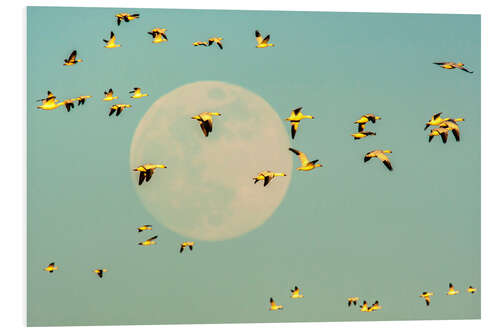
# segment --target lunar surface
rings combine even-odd
[[[186,237],[202,240],[216,241],[238,237],[260,226],[271,216],[286,194],[291,177],[292,163],[292,154],[288,151],[289,143],[286,124],[263,98],[241,87],[217,81],[207,81],[184,85],[159,98],[145,114],[135,131],[130,152],[130,167],[134,168],[144,163],[167,164],[167,169],[157,169],[150,182],[138,186],[138,173],[132,173],[132,180],[141,201],[154,218],[170,229]],[[213,131],[208,137],[204,137],[198,121],[190,118],[205,111],[222,113],[220,117],[214,116]],[[287,177],[276,177],[265,188],[262,181],[254,185],[253,178],[262,170],[286,173]]]

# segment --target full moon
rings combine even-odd
[[[200,240],[216,241],[238,237],[260,226],[270,217],[281,202],[287,191],[291,177],[292,157],[288,150],[289,140],[285,123],[263,98],[239,86],[217,81],[205,81],[184,85],[159,98],[144,115],[135,131],[130,150],[130,168],[146,163],[167,165],[167,169],[157,169],[150,181],[138,186],[138,173],[132,173],[132,180],[141,201],[154,218],[168,228],[183,236]],[[190,118],[203,112],[220,112],[222,116],[213,116],[213,132],[205,138],[197,120]],[[262,180],[255,185],[252,178],[264,170],[286,173],[286,177],[276,177],[264,188]]]

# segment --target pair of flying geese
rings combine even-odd
[[[146,246],[150,246],[156,244],[156,239],[159,237],[156,235],[152,237],[151,237],[145,241],[137,243],[139,244],[137,245]],[[187,246],[192,252],[195,243],[191,241],[187,241],[189,242],[185,242],[181,243],[179,252],[182,253]]]
[[[221,50],[223,49],[223,45],[222,42],[223,38],[221,37],[211,37],[213,38],[209,38],[208,41],[197,41],[192,43],[193,46],[203,46],[207,47],[212,45],[215,43]]]
[[[378,120],[382,118],[371,113],[362,116],[357,120],[353,123],[358,124],[358,132],[350,135],[354,136],[354,140],[358,140],[368,136],[375,135],[376,135],[376,133],[371,131],[365,131],[366,124],[370,121],[374,124],[375,124],[377,119]]]
[[[425,130],[430,126],[438,126],[430,130],[429,137],[429,142],[431,142],[434,136],[441,136],[443,144],[447,142],[449,130],[452,132],[457,142],[460,141],[460,131],[459,127],[457,123],[466,119],[462,118],[441,118],[442,111],[437,114],[433,115],[431,119],[426,123]]]
[[[294,288],[290,290],[291,293],[290,298],[295,299],[302,298],[305,296],[304,295],[300,293],[300,289],[296,286]],[[284,309],[283,305],[280,305],[276,304],[276,303],[272,297],[271,296],[269,301],[270,305],[269,310],[272,311],[280,310]]]
[[[52,262],[46,267],[42,270],[49,272],[50,273],[52,273],[59,269],[59,267],[55,265],[55,262]],[[107,269],[96,269],[91,272],[97,273],[96,274],[100,277],[98,278],[102,278],[104,273],[108,271]]]

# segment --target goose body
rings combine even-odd
[[[92,96],[87,95],[85,96],[80,96],[74,99],[79,102],[77,104],[77,105],[81,105],[85,104],[86,99],[88,99],[92,97]]]
[[[138,233],[139,232],[141,232],[147,230],[152,230],[152,225],[144,225],[137,228]]]
[[[296,285],[294,289],[291,289],[291,293],[292,293],[290,297],[294,299],[301,298],[305,297],[304,296],[303,294],[300,294],[300,290]]]
[[[46,271],[50,273],[52,273],[57,270],[58,270],[58,266],[55,266],[55,263],[53,262],[48,265],[48,266],[44,268],[44,271]]]
[[[213,129],[213,120],[212,116],[221,116],[223,115],[217,112],[204,112],[200,114],[192,117],[192,119],[198,120],[199,123],[203,133],[205,137],[208,137],[209,133],[211,133]]]
[[[382,309],[382,307],[380,305],[378,300],[376,300],[374,304],[372,304],[371,308],[370,306],[371,311],[374,311]]]
[[[365,163],[370,160],[370,159],[375,157],[382,161],[385,166],[391,171],[393,170],[391,163],[389,159],[386,154],[392,153],[392,151],[390,150],[376,150],[369,152],[365,155],[364,160]]]
[[[288,149],[297,155],[301,163],[300,167],[296,168],[296,170],[303,171],[309,171],[314,169],[318,167],[323,167],[323,165],[316,162],[320,161],[318,160],[309,161],[308,157],[302,152],[292,148]]]
[[[209,45],[209,43],[205,41],[197,41],[192,43],[194,47],[195,46],[203,46],[208,47]]]
[[[66,109],[69,113],[71,109],[75,107],[74,105],[74,101],[77,99],[67,99],[62,102],[62,103],[66,108]]]
[[[283,308],[283,306],[281,305],[277,305],[271,296],[270,301],[270,306],[269,310],[271,311],[282,310]]]
[[[108,48],[114,48],[121,47],[121,44],[116,44],[116,37],[113,31],[111,31],[110,34],[110,38],[109,40],[103,39],[103,41],[107,44],[103,47]]]
[[[102,278],[103,277],[103,273],[108,272],[108,270],[106,269],[96,269],[92,271],[97,274],[99,278]]]
[[[144,181],[149,182],[156,168],[167,168],[166,165],[162,164],[144,164],[140,166],[132,170],[140,172],[139,177],[138,185],[141,186]]]
[[[459,128],[457,124],[454,120],[447,120],[440,124],[440,128],[444,128],[452,131],[453,134],[457,142],[461,141],[460,140],[460,132]]]
[[[432,292],[428,292],[424,291],[420,296],[419,294],[419,297],[424,298],[425,301],[427,306],[431,305],[430,304],[430,297],[434,295]]]
[[[49,98],[51,99],[46,99],[42,100],[42,105],[37,106],[38,109],[47,110],[52,110],[66,104],[63,102],[57,103],[58,101],[54,98]]]
[[[153,43],[159,43],[168,41],[168,39],[165,33],[167,30],[168,29],[160,28],[155,28],[150,31],[146,32],[149,34],[153,37]]]
[[[152,43],[158,43],[167,42],[168,40],[164,38],[163,38],[162,34],[156,34],[153,39]]]
[[[208,40],[208,42],[209,46],[213,44],[214,43],[215,43],[220,47],[218,48],[223,49],[223,46],[221,40],[222,42],[223,38],[217,37],[213,37]]]
[[[368,307],[367,301],[365,299],[363,303],[360,307],[360,311],[363,312],[369,312],[373,311],[371,307]]]
[[[445,143],[447,142],[449,129],[447,128],[439,127],[431,130],[429,134],[429,142],[431,142],[434,136],[441,136],[443,143]]]
[[[128,104],[114,104],[110,109],[109,116],[113,115],[113,114],[116,110],[116,117],[117,115],[118,117],[125,108],[129,108],[132,106]]]
[[[376,134],[375,132],[367,131],[360,131],[362,132],[358,132],[350,135],[354,137],[354,140],[358,140],[365,137],[373,135],[377,135]]]
[[[133,20],[139,18],[140,14],[133,14],[124,13],[120,13],[115,15],[116,19],[117,17],[117,25],[119,26],[122,20],[123,21],[128,22]]]
[[[455,295],[459,293],[459,292],[457,289],[456,291],[452,283],[449,283],[449,288],[447,294],[448,295]]]
[[[77,52],[78,51],[74,50],[67,59],[64,59],[64,66],[71,66],[76,64],[83,61],[81,60],[83,59],[76,59],[77,53]]]
[[[355,306],[356,306],[358,301],[359,301],[359,297],[350,297],[347,299],[348,303],[347,303],[349,307],[353,304]]]
[[[359,119],[354,122],[356,124],[365,124],[370,121],[373,123],[376,123],[376,120],[383,119],[379,116],[377,116],[371,113],[363,115]]]
[[[192,252],[193,248],[193,247],[195,243],[191,241],[188,241],[181,243],[180,250],[179,252],[182,253],[187,246]]]
[[[111,87],[107,92],[105,89],[104,94],[103,102],[104,101],[111,101],[118,98],[118,96],[114,96],[113,94],[113,90]]]
[[[459,69],[464,71],[468,73],[474,73],[463,66],[465,66],[466,65],[460,62],[459,63],[451,62],[434,62],[434,64],[438,65],[442,68],[447,69]]]
[[[263,48],[276,46],[274,44],[270,43],[269,44],[270,36],[271,35],[268,35],[264,38],[262,38],[262,36],[258,30],[256,30],[255,33],[255,35],[257,43],[256,47],[259,48]]]
[[[156,244],[156,243],[155,239],[156,240],[158,236],[154,236],[150,238],[143,242],[138,243],[138,245],[145,246],[150,246]]]
[[[433,115],[431,119],[427,122],[426,121],[426,125],[424,129],[426,131],[429,126],[438,126],[443,122],[447,120],[449,120],[449,118],[441,118],[442,111],[438,113]]]
[[[136,99],[148,96],[148,94],[146,93],[141,93],[141,88],[136,87],[131,91],[128,93],[132,93],[134,94],[130,97]]]
[[[301,112],[302,108],[303,107],[299,107],[299,108],[292,110],[289,117],[284,119],[292,124],[291,125],[291,134],[293,140],[297,131],[300,121],[304,119],[314,119],[314,116],[309,115],[305,115]]]
[[[286,176],[286,174],[282,173],[276,173],[269,170],[268,170],[260,172],[256,177],[253,178],[255,184],[259,181],[263,180],[264,182],[263,187],[267,186],[272,179],[279,176]]]

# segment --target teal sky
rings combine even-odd
[[[469,283],[480,288],[480,15],[441,15],[126,9],[130,13],[140,12],[140,19],[117,26],[113,15],[125,9],[29,7],[27,20],[28,198],[27,318],[29,326],[72,325],[379,320],[464,319],[480,318],[480,295],[467,295],[465,290]],[[184,238],[157,223],[141,203],[130,180],[129,153],[134,130],[144,114],[156,99],[184,84],[206,80],[221,81],[241,86],[263,97],[283,119],[294,107],[303,106],[305,113],[317,116],[303,125],[291,146],[319,159],[326,167],[307,173],[294,172],[287,194],[270,219],[261,227],[238,238],[219,242],[198,242],[195,251],[179,258],[178,245]],[[445,146],[437,138],[429,144],[423,127],[432,114],[443,111],[449,117],[464,117],[459,144],[451,137]],[[129,101],[128,92],[134,86],[144,87],[151,96],[133,102],[133,108],[118,118],[106,116],[108,104],[102,101],[102,92],[111,86],[122,101]],[[68,114],[62,107],[52,111],[37,111],[38,99],[44,97],[49,89],[61,100],[82,95],[94,96]],[[368,111],[383,116],[372,128],[378,135],[354,142],[350,135],[355,129],[353,121]],[[345,306],[348,295],[382,303],[383,310],[367,314]],[[140,224],[153,224],[160,240],[156,247],[140,248],[135,244],[145,238],[134,230]],[[377,161],[363,162],[363,154],[374,149],[391,149],[392,174]],[[216,35],[224,37],[224,50],[194,48],[191,43]],[[475,74],[439,69],[432,61],[463,61]],[[154,45],[146,32],[156,26],[167,28],[168,43]],[[254,29],[270,35],[275,48],[260,50],[255,48]],[[82,63],[67,69],[61,63],[76,48]],[[113,29],[122,48],[107,50],[102,45]],[[437,293],[428,309],[417,295],[425,289]],[[305,298],[292,303],[288,291],[295,284],[302,288]],[[286,308],[280,312],[267,311],[270,295]],[[51,276],[41,269],[52,260],[61,268]],[[444,296],[450,281],[462,292],[454,297]],[[90,271],[100,266],[110,269],[101,281]]]

